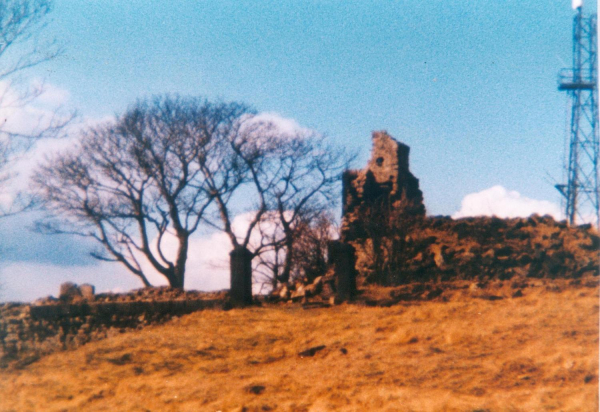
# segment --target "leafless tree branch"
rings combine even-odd
[[[46,24],[52,8],[52,0],[0,0],[0,80],[2,88],[0,92],[0,108],[5,112],[23,111],[45,92],[44,84],[33,86],[27,84],[26,72],[30,69],[59,57],[64,49],[54,40],[43,40],[40,35]],[[15,127],[11,114],[0,116],[0,189],[4,194],[8,194],[8,184],[17,174],[10,169],[22,155],[28,151],[42,138],[54,138],[62,136],[66,126],[74,119],[75,113],[66,113],[58,107],[53,113],[45,112],[37,116],[29,115],[27,128]],[[23,192],[18,192],[10,204],[0,207],[0,217],[7,217],[31,208],[35,203],[32,198]]]
[[[147,284],[145,272],[149,266],[166,278],[171,286],[182,288],[184,284],[189,238],[199,228],[199,223],[215,200],[215,192],[211,188],[220,176],[209,182],[202,170],[208,167],[221,167],[220,153],[216,148],[225,141],[237,119],[248,111],[244,106],[237,104],[211,103],[202,99],[161,96],[149,101],[139,101],[124,114],[109,124],[88,130],[82,137],[79,149],[61,155],[42,166],[34,181],[38,196],[48,214],[47,218],[56,221],[56,216],[66,216],[55,233],[62,233],[65,228],[75,227],[77,232],[86,233],[82,228],[93,228],[87,233],[102,244],[109,255],[124,265]],[[166,253],[170,242],[175,242],[176,253]],[[143,257],[148,264],[144,266],[139,259]],[[230,182],[221,182],[219,187],[225,185],[229,187]],[[222,200],[226,194],[219,192]]]

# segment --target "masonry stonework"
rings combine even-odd
[[[419,180],[409,171],[409,146],[397,141],[385,131],[377,131],[372,133],[372,154],[365,169],[345,171],[343,178],[343,206],[342,239],[348,241],[369,237],[361,223],[373,209],[384,208],[392,213],[396,217],[406,216],[411,217],[425,215],[425,208],[423,202],[423,195],[419,187]]]

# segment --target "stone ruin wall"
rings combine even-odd
[[[228,309],[228,301],[224,292],[203,293],[199,292],[189,292],[163,287],[142,289],[125,294],[94,294],[92,285],[77,286],[71,283],[62,285],[59,299],[45,298],[31,304],[17,303],[0,304],[0,369],[10,366],[18,368],[26,366],[46,354],[60,350],[73,349],[86,343],[129,331],[139,329],[150,324],[161,323],[173,318],[201,310],[213,308]]]
[[[365,237],[365,233],[361,228],[361,221],[365,216],[375,205],[379,206],[384,204],[393,210],[402,214],[413,216],[425,216],[425,210],[423,202],[423,195],[419,187],[419,180],[409,171],[409,156],[410,148],[406,145],[397,141],[384,131],[372,133],[372,154],[365,169],[346,171],[343,176],[342,199],[343,214],[342,227],[342,240],[347,241]]]
[[[372,151],[366,167],[360,170],[350,170],[345,172],[342,179],[342,215],[341,240],[353,246],[356,252],[356,267],[358,271],[360,284],[371,275],[373,263],[371,233],[379,228],[373,226],[373,222],[384,209],[395,217],[405,216],[409,219],[419,219],[425,217],[425,209],[423,201],[423,195],[419,187],[419,180],[409,171],[409,158],[410,150],[409,146],[397,141],[385,131],[374,131],[372,135]]]
[[[454,220],[448,217],[426,217],[419,182],[409,170],[409,148],[382,131],[372,133],[373,146],[371,157],[364,169],[345,172],[343,179],[343,201],[342,240],[355,248],[359,285],[374,279],[379,283],[395,285],[417,281],[487,278],[507,279],[516,276],[543,278],[576,278],[589,274],[598,276],[600,241],[597,230],[589,225],[570,227],[564,222],[557,222],[550,216],[534,216],[523,219],[505,219],[482,217]],[[383,283],[374,273],[377,267],[385,267],[388,272]],[[387,212],[393,221],[378,221]]]

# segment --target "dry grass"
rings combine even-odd
[[[523,289],[523,297],[491,301],[478,298],[480,290],[469,290],[454,294],[450,301],[408,303],[386,308],[344,305],[328,309],[305,310],[294,305],[224,311],[210,310],[189,315],[168,323],[89,344],[75,351],[53,354],[19,371],[0,372],[0,410],[5,411],[306,411],[543,411],[598,411],[598,288],[588,281],[586,286],[560,283]],[[300,357],[299,352],[321,345],[326,346],[312,356]]]

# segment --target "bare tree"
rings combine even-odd
[[[281,221],[275,217],[266,221],[266,228],[261,224],[261,239],[268,239],[270,246],[257,256],[257,261],[255,265],[255,276],[256,282],[271,289],[275,289],[279,283],[285,283],[297,279],[304,279],[310,283],[317,277],[325,274],[327,267],[327,255],[329,242],[337,237],[338,228],[332,214],[332,209],[324,209],[317,211],[313,211],[297,219],[291,228],[290,236],[286,237],[281,225]]]
[[[299,258],[306,257],[301,254],[308,251],[297,246],[308,246],[300,243],[296,246],[297,240],[309,241],[311,237],[316,240],[318,236],[318,223],[328,226],[325,221],[332,222],[327,216],[338,204],[340,191],[339,185],[342,171],[348,168],[351,157],[344,150],[325,144],[321,136],[297,136],[286,145],[280,156],[281,162],[281,176],[274,188],[268,193],[269,201],[276,212],[278,221],[283,230],[283,236],[281,242],[284,248],[285,258],[279,278],[279,282],[288,282],[294,266],[298,266],[298,260],[295,255],[296,251],[300,252]]]
[[[39,196],[50,215],[37,227],[48,233],[67,233],[94,238],[103,246],[103,251],[92,254],[97,259],[122,263],[146,285],[150,285],[145,270],[148,265],[166,278],[172,287],[183,288],[190,235],[196,231],[219,190],[219,202],[225,202],[225,194],[228,185],[237,185],[228,175],[238,176],[235,170],[224,169],[222,146],[239,127],[238,119],[250,110],[239,104],[214,104],[200,99],[159,97],[150,102],[139,102],[111,124],[89,130],[83,137],[77,150],[65,153],[43,166],[33,180]],[[220,181],[207,180],[201,170],[209,166],[220,171]],[[169,240],[175,240],[176,250],[169,255]]]
[[[121,262],[148,286],[148,280],[141,259],[166,278],[171,286],[183,287],[189,239],[202,222],[227,234],[232,244],[232,286],[237,272],[245,283],[243,301],[248,301],[251,275],[250,261],[268,249],[283,248],[285,256],[279,281],[289,280],[294,254],[293,246],[303,221],[308,221],[336,203],[340,173],[348,165],[344,153],[322,143],[322,137],[314,135],[281,133],[276,124],[259,120],[247,107],[237,104],[213,104],[197,99],[166,98],[149,103],[139,102],[113,123],[90,130],[84,135],[78,150],[63,154],[41,168],[33,181],[49,215],[39,226],[40,230],[52,233],[68,233],[92,237],[104,246],[104,252],[93,254],[98,259]],[[240,203],[246,207],[248,226],[234,228],[233,219],[240,214]],[[281,228],[275,237],[260,236],[261,228],[269,222]],[[175,239],[177,247],[173,257],[167,254],[166,238]],[[250,243],[258,235],[259,242]]]
[[[248,250],[251,245],[251,236],[254,230],[269,210],[269,206],[267,202],[267,193],[276,183],[278,176],[276,164],[276,153],[281,145],[273,131],[274,126],[260,122],[254,122],[254,116],[244,116],[239,119],[235,133],[231,133],[214,148],[220,155],[202,158],[202,171],[206,180],[210,193],[214,195],[216,207],[216,215],[206,223],[224,232],[229,238],[234,250]],[[233,227],[233,220],[236,216],[235,203],[235,195],[242,191],[247,205],[247,211],[250,216],[246,230]],[[253,256],[260,252],[266,245],[254,245]]]
[[[236,170],[235,174],[230,176],[231,184],[223,184],[223,174],[221,170],[202,169],[214,196],[221,223],[217,227],[229,236],[233,250],[250,260],[262,254],[276,260],[275,264],[262,258],[262,266],[271,264],[271,268],[276,271],[273,276],[273,282],[285,282],[289,280],[294,261],[294,244],[303,226],[299,222],[308,221],[334,206],[337,202],[341,172],[348,166],[349,158],[344,151],[324,143],[322,136],[298,132],[292,135],[281,132],[276,124],[260,121],[249,116],[240,123],[238,133],[230,134],[231,139],[223,149],[230,153],[226,157],[230,163],[220,165],[226,170]],[[233,213],[230,204],[233,195],[238,192],[253,200],[249,208],[248,226],[237,232],[232,224]],[[253,234],[259,234],[259,241],[252,243]]]
[[[0,187],[4,191],[7,183],[15,175],[9,170],[14,162],[34,145],[37,140],[47,137],[57,137],[73,117],[73,114],[63,114],[58,110],[51,115],[42,115],[28,119],[28,128],[23,128],[14,124],[11,114],[22,109],[36,100],[45,90],[44,85],[30,86],[25,75],[29,69],[54,59],[63,52],[55,40],[42,41],[39,36],[47,21],[48,15],[51,11],[51,0],[0,0],[0,112],[4,112],[1,117],[0,126]],[[31,205],[30,199],[19,194],[9,206],[0,207],[0,217],[5,217],[21,211]]]
[[[301,221],[301,229],[294,245],[294,258],[292,262],[293,266],[291,273],[292,278],[302,277],[310,283],[316,278],[325,274],[327,269],[328,251],[329,242],[339,237],[338,230],[339,229],[330,211],[324,211],[310,221]]]

